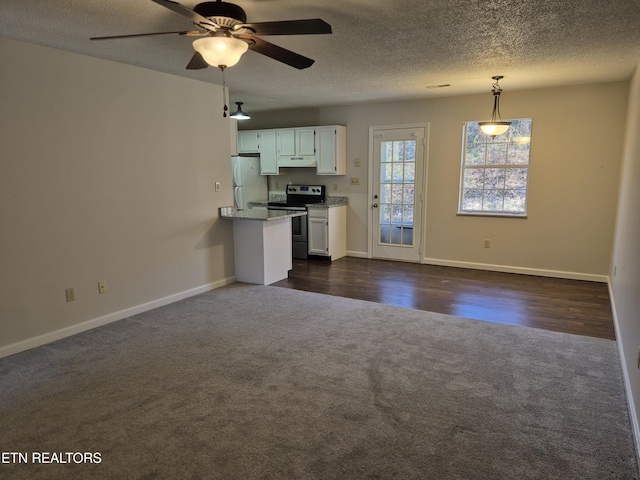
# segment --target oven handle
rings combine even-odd
[[[280,210],[299,211],[307,211],[306,207],[296,207],[276,206],[267,206],[268,211],[269,210]]]

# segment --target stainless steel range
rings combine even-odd
[[[310,204],[323,203],[326,197],[326,187],[323,185],[287,185],[286,192],[286,201],[280,202],[269,202],[267,208],[272,210],[277,209],[285,210],[306,211],[306,206]],[[292,220],[292,242],[293,258],[297,258],[304,259],[308,258],[308,230],[306,217],[294,217]]]

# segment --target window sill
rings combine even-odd
[[[481,212],[457,212],[456,216],[480,217],[491,217],[510,218],[527,219],[529,215],[525,214],[515,214],[503,213]]]

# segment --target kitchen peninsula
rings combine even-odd
[[[234,224],[234,234],[236,277],[239,282],[267,285],[287,278],[288,272],[292,267],[291,218],[308,215],[305,211],[269,210],[260,208],[244,210],[238,210],[233,207],[222,207],[219,212],[222,218],[233,220]]]

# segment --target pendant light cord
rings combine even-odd
[[[225,75],[224,71],[226,67],[224,66],[219,66],[220,69],[222,74],[222,85],[223,91],[222,89],[224,107],[223,108],[223,118],[226,118],[227,116],[228,107],[226,101],[226,88]]]
[[[500,112],[499,101],[502,90],[498,83],[499,79],[496,79],[496,82],[492,85],[493,89],[494,101],[494,105],[491,120],[491,122],[495,122],[497,120],[502,121]],[[497,114],[497,119],[496,117]]]

